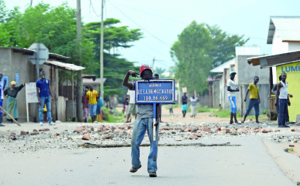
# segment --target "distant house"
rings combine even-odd
[[[29,49],[5,47],[0,46],[0,59],[1,71],[8,80],[8,86],[10,86],[10,82],[19,80],[18,85],[24,83],[30,82],[35,83],[39,77],[39,74],[37,74],[36,67],[28,60],[28,56],[34,55],[34,51]],[[44,70],[46,74],[46,78],[50,79],[51,92],[55,98],[59,98],[55,101],[52,101],[51,106],[52,113],[52,117],[54,121],[58,120],[62,121],[66,121],[66,97],[62,96],[59,92],[59,88],[58,84],[59,80],[59,73],[62,71],[80,71],[86,68],[78,66],[69,63],[65,63],[66,60],[67,62],[70,58],[59,54],[49,53],[49,57],[42,66],[40,64],[40,70]],[[27,120],[26,106],[26,102],[25,87],[18,95],[17,99],[18,103],[19,121],[23,122]],[[29,104],[29,120],[35,122],[39,121],[38,112],[38,103]],[[7,100],[4,98],[4,109],[6,109],[6,104]],[[72,108],[75,109],[75,104]]]

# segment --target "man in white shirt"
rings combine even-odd
[[[134,115],[136,120],[137,116],[137,105],[135,103],[135,90],[128,90],[127,95],[129,95],[129,100],[128,111],[126,123],[130,123],[132,121],[128,120],[130,119],[130,115]]]
[[[234,119],[236,124],[241,124],[237,121],[236,114],[237,107],[236,104],[236,92],[240,91],[239,90],[239,88],[235,85],[234,80],[236,73],[237,72],[232,71],[230,74],[230,79],[228,79],[227,84],[228,97],[231,105],[231,109],[230,124],[233,124],[233,117]]]
[[[278,123],[278,127],[283,128],[287,128],[290,127],[286,125],[288,109],[288,105],[292,104],[290,102],[289,97],[294,97],[290,94],[288,94],[288,84],[286,81],[287,75],[284,71],[281,75],[281,79],[283,79],[278,83],[277,88],[276,100],[280,101],[279,102],[279,110]]]
[[[194,117],[194,119],[197,114],[197,104],[199,100],[198,98],[193,95],[190,99],[191,105],[191,117]]]

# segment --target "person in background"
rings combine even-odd
[[[97,119],[98,122],[102,122],[103,121],[102,112],[101,108],[104,106],[104,101],[100,96],[97,100],[97,107],[96,111]]]
[[[21,84],[20,86],[16,86],[16,82],[14,81],[11,82],[11,87],[10,87],[6,89],[5,88],[4,95],[8,97],[7,106],[7,110],[10,115],[17,121],[18,119],[18,111],[17,102],[17,98],[16,98],[19,91],[21,91],[25,84]],[[7,117],[7,121],[13,122],[13,121],[8,115]]]
[[[40,73],[40,77],[37,81],[36,84],[38,103],[39,101],[39,112],[40,126],[43,126],[43,120],[44,122],[43,114],[43,110],[44,104],[46,104],[47,110],[47,114],[49,125],[54,125],[56,124],[52,121],[51,112],[51,96],[53,100],[53,98],[50,87],[50,80],[45,78],[45,73],[46,72],[42,71]]]
[[[128,90],[128,93],[127,93],[129,101],[128,111],[127,115],[127,119],[125,123],[130,123],[131,121],[130,117],[132,116],[130,115],[135,116],[135,120],[137,117],[137,105],[135,103],[135,91],[133,90]],[[131,82],[134,83],[134,82],[135,81]]]
[[[127,95],[126,93],[123,103],[123,112],[125,115],[126,117],[127,115],[127,107],[129,104],[129,100]]]
[[[247,110],[246,111],[244,118],[242,122],[243,123],[245,122],[246,118],[249,114],[252,108],[254,107],[255,111],[256,123],[259,123],[258,119],[259,113],[259,106],[260,102],[259,89],[257,86],[258,81],[259,83],[259,78],[260,77],[256,76],[254,78],[254,83],[249,84],[248,90],[247,90],[244,101],[246,102],[248,93],[250,92],[250,99]]]
[[[275,99],[275,104],[277,112],[277,118],[279,122],[280,111],[279,106],[279,98],[277,97],[276,101]],[[282,79],[280,74],[279,78],[279,83],[275,85],[273,88],[272,92],[276,95],[277,94],[277,90],[278,84],[282,82],[281,81]],[[286,122],[289,122],[289,118],[288,107],[287,109]],[[292,98],[292,95],[289,94],[289,98]]]
[[[6,79],[4,79],[4,85],[2,82],[3,75],[4,74],[0,73],[0,106],[3,107],[4,91],[4,89],[6,85]],[[3,112],[0,108],[0,127],[4,127],[6,125],[2,124],[3,120]]]
[[[237,72],[232,71],[230,74],[230,78],[228,79],[227,84],[228,98],[231,105],[231,111],[230,120],[230,124],[233,124],[233,117],[234,119],[236,124],[241,124],[237,121],[236,114],[237,109],[236,102],[236,92],[240,91],[239,90],[239,88],[235,85],[234,80],[236,73]]]
[[[183,118],[185,118],[187,109],[188,96],[187,98],[186,93],[184,93],[184,94],[181,99],[182,99],[182,110]]]
[[[279,103],[276,102],[275,104],[279,104],[279,108],[280,110],[279,112],[278,127],[283,128],[290,128],[286,124],[288,108],[288,105],[291,105],[289,98],[294,96],[290,94],[288,94],[288,84],[286,81],[287,75],[284,71],[281,75],[282,80],[278,83],[277,88],[276,101],[278,97],[278,99]]]
[[[170,104],[169,107],[169,111],[170,115],[174,115],[173,110],[173,104]]]
[[[86,94],[86,96],[88,100],[90,115],[92,119],[92,122],[95,122],[96,118],[97,104],[97,99],[99,96],[97,91],[95,90],[93,90],[93,86],[91,85],[89,90]]]
[[[190,99],[191,105],[191,117],[194,117],[194,119],[197,114],[197,104],[199,100],[198,98],[193,95],[192,96]]]
[[[88,93],[88,88],[87,86],[84,90],[84,92],[82,96],[83,111],[84,115],[84,121],[87,122],[88,122],[89,114],[89,109],[88,100],[86,96],[87,91]]]
[[[114,108],[115,110],[118,104],[118,98],[117,100],[118,95],[116,95],[113,97],[113,101],[114,105],[113,103]]]

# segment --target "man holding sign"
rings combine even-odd
[[[134,123],[133,130],[131,138],[131,147],[132,167],[129,172],[135,173],[140,167],[141,169],[140,154],[139,145],[141,144],[144,137],[146,130],[148,135],[150,143],[150,153],[148,157],[148,172],[150,177],[156,177],[157,165],[156,159],[157,155],[157,151],[155,149],[155,145],[153,141],[157,142],[158,136],[158,120],[159,106],[156,107],[158,110],[156,113],[156,121],[157,122],[153,123],[153,108],[153,104],[138,104],[137,118]],[[140,77],[144,80],[148,81],[153,79],[153,75],[152,71],[148,65],[142,65],[140,69]],[[127,87],[131,90],[135,90],[136,84],[129,82],[129,76],[137,77],[139,74],[131,70],[129,70],[126,75],[123,81],[123,86]],[[156,135],[156,139],[153,139],[154,128],[156,128],[157,130],[155,131]],[[135,99],[134,97],[130,99]]]

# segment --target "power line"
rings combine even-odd
[[[97,17],[101,17],[101,15],[98,15],[95,10],[93,5],[92,0],[90,0],[89,9],[91,9],[91,7],[94,13]]]
[[[110,1],[107,1],[122,14],[130,20],[139,27],[145,31],[157,40],[169,48],[170,46],[156,36],[146,29],[144,28],[139,24],[128,16],[120,9],[116,6]]]

